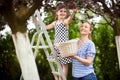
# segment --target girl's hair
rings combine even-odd
[[[87,21],[85,22],[83,22],[89,24],[90,26],[90,30],[92,33],[93,28],[92,24]],[[89,39],[92,40],[91,34],[91,32],[88,36]]]
[[[90,30],[92,33],[93,28],[92,24],[88,22],[85,23],[88,23],[90,26]],[[92,40],[91,34],[92,34],[91,32],[88,36],[89,39]]]
[[[65,8],[67,11],[67,16],[66,17],[70,16],[69,15],[68,7],[62,3],[61,3],[57,4],[57,6],[55,12],[55,19],[57,19],[57,14],[56,14],[60,9]]]

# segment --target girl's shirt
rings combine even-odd
[[[79,61],[75,59],[71,60],[73,61],[72,67],[73,65],[72,69],[72,73],[73,77],[82,77],[87,75],[93,72],[94,74],[93,62],[92,63],[91,65],[87,66],[83,64]],[[94,43],[90,40],[88,40],[78,49],[77,53],[77,57],[78,56],[85,59],[88,55],[89,56],[93,57],[93,60],[94,60],[95,55],[96,51]]]
[[[55,38],[54,43],[64,42],[68,40],[68,30],[66,26],[64,25],[64,21],[58,24],[55,22]]]

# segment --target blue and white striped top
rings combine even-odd
[[[83,77],[93,72],[94,74],[93,62],[92,63],[91,65],[87,66],[83,64],[79,61],[75,59],[72,59],[72,63],[73,61],[72,66],[72,76],[78,78]],[[78,49],[77,56],[78,56],[82,58],[86,58],[88,56],[94,57],[93,58],[94,61],[94,59],[96,51],[94,43],[90,40],[88,40]]]

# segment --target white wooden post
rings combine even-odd
[[[16,34],[12,34],[12,36],[16,50],[17,57],[19,61],[22,72],[23,78],[25,80],[40,80],[38,73],[37,66],[36,68],[35,58],[34,58],[30,43],[28,36],[26,32],[25,33],[17,32]]]
[[[119,70],[120,68],[120,36],[115,36],[115,38],[117,49],[118,56],[119,66]]]

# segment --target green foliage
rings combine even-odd
[[[118,80],[120,75],[119,69],[118,67],[118,63],[116,47],[114,39],[113,31],[111,27],[107,25],[105,25],[99,24],[97,28],[94,29],[92,38],[96,45],[97,53],[96,55],[94,67],[95,67],[95,71],[97,74],[98,80]],[[1,34],[0,41],[0,53],[0,75],[2,75],[2,76],[1,80],[18,80],[21,74],[20,69],[15,53],[15,51],[11,36],[8,33],[6,37],[2,35]],[[49,64],[45,55],[44,51],[40,49],[38,52],[36,59],[36,61],[39,73],[41,80],[47,80],[49,78],[51,80],[55,79],[54,78],[51,72],[51,70]],[[79,24],[76,22],[72,20],[70,24],[69,33],[70,31],[69,35],[70,39],[77,38],[79,38],[80,34],[79,33]],[[69,67],[69,69],[68,80],[73,80],[72,73],[72,66],[70,62]],[[29,33],[30,41],[31,41],[33,34],[37,31],[35,30],[30,30]],[[51,36],[49,37],[54,36],[54,31],[53,33],[49,35]],[[51,33],[49,30],[48,33]],[[52,41],[55,39],[51,39]],[[37,38],[36,39],[37,41]]]
[[[54,78],[49,64],[46,57],[44,52],[43,49],[40,49],[36,58],[36,62],[37,64],[38,70],[40,77],[41,80],[47,80],[48,79],[53,80]]]
[[[95,64],[94,64],[96,75],[97,73],[98,80],[119,80],[120,73],[118,65],[118,61],[116,47],[114,38],[114,34],[113,30],[109,25],[105,24],[98,24],[96,28],[95,26],[93,33],[92,38],[95,43],[97,51],[95,59]],[[0,35],[0,55],[0,80],[19,80],[19,78],[21,74],[20,67],[16,57],[14,46],[13,44],[11,35],[7,34],[6,34],[7,36]],[[52,80],[54,79],[53,75],[51,72],[51,70],[49,64],[45,55],[44,51],[40,49],[36,57],[36,61],[38,69],[38,70],[40,77],[41,80],[48,80],[46,79]],[[70,22],[69,33],[69,39],[78,38],[80,37],[79,29],[81,24],[79,20],[80,19],[75,18]],[[44,21],[46,25],[47,24],[51,23],[55,19],[52,12],[47,12],[46,15],[47,16]],[[68,80],[73,80],[72,73],[72,66],[70,62],[69,67]],[[48,33],[53,43],[54,39],[54,29],[50,30],[48,30]],[[32,29],[28,32],[30,40],[31,41],[33,34],[37,31],[33,29]],[[35,44],[37,40],[37,36],[35,39]],[[118,22],[119,24],[119,21]],[[46,43],[46,40],[45,41]]]
[[[120,73],[118,65],[118,61],[116,47],[115,43],[113,30],[109,25],[105,25],[99,24],[97,29],[96,27],[95,30],[93,33],[93,41],[95,42],[96,46],[97,52],[95,60],[95,64],[94,67],[95,65],[95,70],[97,74],[98,79],[101,80],[118,80],[120,75]]]
[[[44,15],[48,16],[46,18],[45,16],[44,23],[47,25],[51,23],[55,20],[55,16],[54,16],[53,12],[49,12],[51,11],[48,12]],[[48,30],[48,34],[50,35],[50,39],[51,39],[53,43],[54,39],[54,29],[50,29],[52,30]]]
[[[80,37],[79,31],[80,25],[78,24],[79,20],[77,19],[73,20],[72,20],[69,25],[69,39],[78,38]]]
[[[107,25],[98,25],[99,27],[94,29],[93,36],[93,41],[95,42],[96,46],[97,52],[95,60],[95,65],[94,63],[96,73],[97,73],[98,80],[119,80],[120,78],[120,72],[118,66],[118,61],[116,47],[112,28]],[[20,74],[21,74],[19,64],[16,57],[14,46],[13,44],[11,35],[7,34],[6,34],[7,36],[0,35],[0,73],[0,80],[19,80]],[[37,55],[36,60],[36,61],[40,75],[41,80],[53,80],[53,75],[51,74],[51,70],[46,59],[46,57],[43,51],[44,50],[40,50]],[[70,39],[74,38],[78,38],[80,37],[79,30],[79,24],[76,24],[80,22],[76,19],[76,20],[71,21],[69,31],[69,37]],[[119,7],[119,3],[117,2],[113,11],[113,16],[111,16],[111,11],[109,8],[107,9],[103,6],[99,7],[100,9],[97,9],[97,8],[97,6],[93,4],[93,6],[96,6],[92,9],[96,9],[98,10],[95,11],[98,12],[101,14],[105,14],[100,10],[101,9],[104,9],[104,12],[108,13],[112,19],[113,18],[118,19],[120,15],[119,14],[119,9],[115,9]],[[14,7],[16,7],[15,12],[18,12],[19,7],[18,7],[21,3],[22,5],[24,4],[26,7],[26,9],[29,3],[29,5],[32,3],[27,2],[26,4],[26,1],[31,1],[29,0],[22,0],[25,1],[25,5],[22,1],[22,3],[17,1],[19,0],[14,0],[14,2],[11,1],[13,0],[7,0],[10,2],[7,2],[5,1],[8,5],[6,9],[7,11],[10,10],[11,10],[9,5],[10,3],[14,3],[15,4]],[[86,0],[82,0],[85,2],[81,2],[81,0],[74,0],[76,4],[79,7],[84,7],[92,8],[92,4],[88,4]],[[55,18],[54,17],[52,13],[53,12],[47,12],[46,15],[48,17],[46,17],[44,22],[47,24],[51,23]],[[53,30],[48,31],[48,32],[52,41],[54,41],[54,30]],[[71,75],[71,64],[69,64],[69,71],[68,80],[73,80],[72,76]],[[30,39],[30,41],[32,37],[36,30],[31,31],[29,33]],[[89,1],[94,1],[95,4],[100,1],[103,5],[105,2],[101,0],[91,0]],[[1,22],[4,19],[0,19],[0,29],[4,22]],[[3,5],[2,7],[3,3],[0,7],[0,11],[1,11],[5,9]],[[92,16],[92,13],[90,12],[86,13],[90,16],[87,17],[88,18]],[[120,30],[120,20],[118,20],[118,26]],[[68,2],[68,3],[72,1],[73,3],[73,0],[69,1],[65,0],[63,0]],[[49,1],[47,1],[45,5],[48,4]],[[37,1],[39,0],[33,0],[33,2]],[[9,17],[10,21],[11,21],[11,16]],[[8,13],[8,14],[13,15],[13,14]],[[87,18],[83,16],[82,18]],[[48,8],[49,10],[51,9],[49,8]],[[19,15],[18,15],[19,17],[21,16]],[[4,0],[2,0],[3,1],[4,3]],[[47,7],[49,7],[48,5]],[[24,9],[23,11],[25,11]],[[86,14],[84,15],[86,16]],[[115,21],[114,23],[116,23]],[[18,2],[15,2],[16,1]],[[37,38],[36,39],[37,41]]]
[[[16,58],[14,46],[11,35],[10,34],[6,34],[6,36],[2,35],[0,35],[0,80],[18,80],[20,75],[20,69],[17,58]]]

